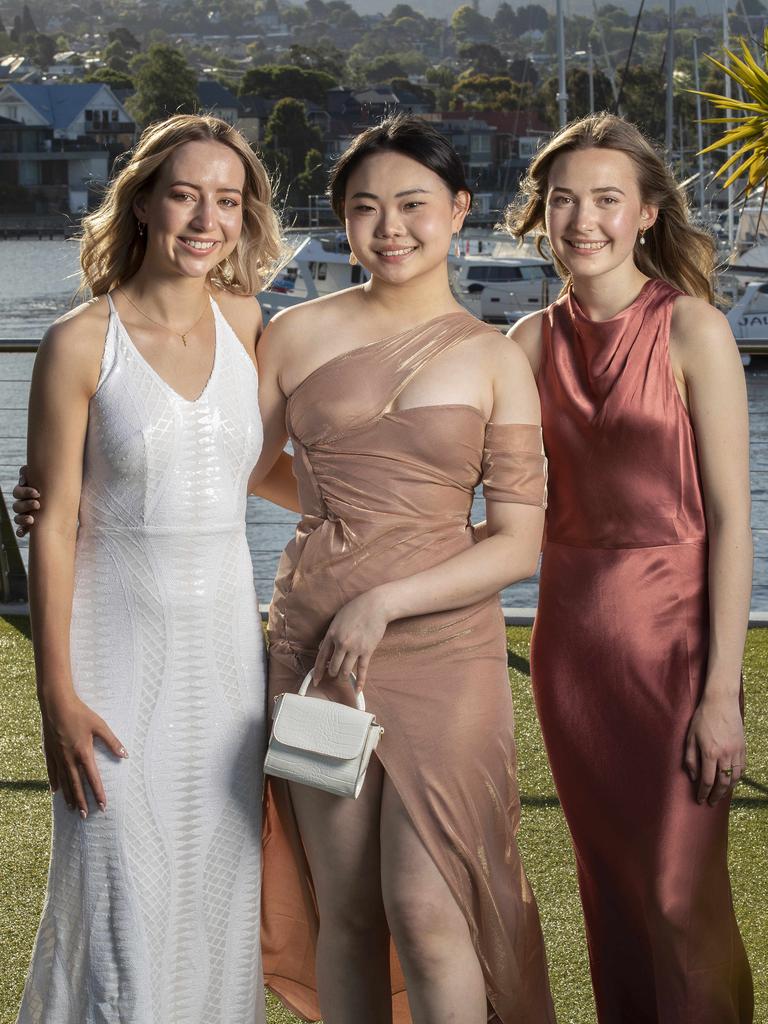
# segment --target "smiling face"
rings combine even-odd
[[[656,218],[657,208],[643,203],[633,162],[627,154],[616,150],[593,147],[563,153],[553,161],[548,177],[545,218],[547,232],[553,251],[575,279],[598,276],[618,270],[634,268],[634,248],[642,228],[650,228]]]
[[[414,159],[394,151],[384,151],[369,155],[350,173],[346,187],[344,204],[345,224],[351,248],[356,257],[374,276],[391,284],[402,284],[445,267],[452,234],[461,228],[469,203],[469,193],[461,192],[455,197],[440,176]]]
[[[163,266],[187,277],[204,277],[235,248],[242,230],[242,210],[245,168],[237,154],[228,146],[212,140],[190,141],[178,147],[162,165],[151,192],[139,195],[133,206],[138,219],[147,225],[147,259],[155,266]]]

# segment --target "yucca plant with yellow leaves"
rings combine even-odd
[[[725,51],[732,64],[728,66],[707,54],[706,58],[742,88],[746,99],[695,90],[688,90],[704,97],[720,110],[742,112],[741,116],[728,116],[702,119],[702,123],[728,126],[724,134],[700,153],[704,154],[733,145],[739,146],[714,174],[716,179],[730,171],[722,187],[727,188],[742,176],[747,175],[746,184],[740,195],[745,197],[768,180],[768,26],[766,26],[763,41],[763,67],[758,63],[744,38],[739,39],[742,57],[729,50]]]

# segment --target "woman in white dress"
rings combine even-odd
[[[18,1021],[22,1024],[250,1024],[265,1019],[259,955],[261,769],[265,730],[265,673],[263,643],[245,533],[245,496],[262,443],[254,352],[262,318],[253,294],[261,289],[281,251],[267,174],[240,134],[214,117],[178,116],[148,129],[96,213],[87,218],[81,256],[84,281],[95,297],[54,323],[41,344],[32,379],[28,449],[29,475],[46,497],[30,547],[30,600],[45,752],[53,796],[53,844],[47,897]],[[295,486],[281,462],[259,493],[295,505]]]

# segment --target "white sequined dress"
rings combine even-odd
[[[261,772],[265,734],[265,666],[262,634],[245,531],[246,484],[262,443],[255,368],[214,302],[216,349],[211,377],[197,401],[186,401],[165,383],[135,348],[110,301],[110,318],[99,385],[90,406],[76,558],[76,578],[71,633],[73,675],[78,695],[107,721],[130,754],[119,761],[97,742],[97,757],[109,804],[105,815],[93,806],[86,821],[68,810],[59,792],[53,799],[53,844],[46,900],[18,1024],[257,1024],[265,1019],[259,947]]]

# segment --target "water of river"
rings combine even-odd
[[[0,241],[0,339],[39,339],[50,322],[70,307],[77,285],[77,242],[58,240]],[[752,608],[768,612],[768,369],[751,368],[747,372],[751,425],[751,456],[753,519],[756,554]],[[26,406],[33,355],[0,352],[0,485],[6,497],[10,494],[18,466],[24,459],[26,427]],[[267,601],[270,596],[279,554],[292,535],[297,517],[260,499],[249,498],[247,513],[247,534],[254,564],[254,576],[260,600]],[[515,607],[534,607],[537,599],[537,582],[532,580],[518,584],[503,593],[503,604]],[[478,494],[473,505],[473,518],[484,519],[484,500]]]

